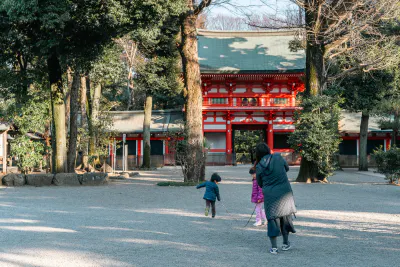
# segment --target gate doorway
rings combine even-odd
[[[267,142],[266,125],[232,125],[232,130],[233,136],[232,140],[233,144],[232,143],[233,152],[235,156],[236,163],[243,164],[254,164],[255,160],[256,160],[255,155],[255,147],[258,143],[263,142]]]

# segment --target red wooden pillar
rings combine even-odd
[[[137,142],[137,166],[140,167],[142,162],[141,160],[142,152],[142,140],[138,139]]]
[[[271,153],[273,153],[273,149],[274,149],[273,145],[274,141],[273,128],[273,119],[272,115],[270,115],[267,130],[267,143],[270,149],[271,149]]]
[[[228,117],[226,127],[226,154],[232,154],[232,127],[231,122],[229,116]]]
[[[164,140],[165,148],[165,155],[169,154],[169,140],[167,139]]]
[[[386,150],[390,150],[391,146],[391,139],[386,139]]]

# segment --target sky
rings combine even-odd
[[[229,2],[233,5],[227,4],[222,5],[224,6],[213,6],[209,8],[209,13],[211,16],[219,14],[222,14],[236,16],[243,16],[243,12],[250,15],[252,14],[259,15],[265,13],[269,13],[273,14],[277,11],[280,13],[285,10],[289,6],[295,5],[289,0],[263,0],[265,1],[257,0],[214,0],[216,3],[221,2]],[[235,8],[234,6],[239,6],[239,8]]]

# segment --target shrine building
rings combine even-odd
[[[224,154],[228,156],[234,153],[233,137],[235,130],[263,130],[265,134],[264,140],[273,151],[286,155],[291,155],[292,151],[287,142],[288,135],[294,131],[293,118],[294,112],[299,109],[296,105],[296,97],[298,93],[304,91],[304,78],[305,56],[304,50],[292,53],[289,49],[289,42],[294,39],[295,31],[249,32],[236,32],[206,31],[198,30],[198,38],[199,60],[201,72],[203,95],[203,127],[204,135],[210,147],[210,154]]]

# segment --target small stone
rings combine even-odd
[[[120,176],[126,179],[130,178],[130,174],[127,172],[123,172],[125,173],[121,173]]]
[[[78,178],[81,184],[85,186],[91,186],[104,185],[108,183],[109,178],[107,173],[86,173],[78,176]]]
[[[131,172],[130,174],[129,172],[129,177],[134,177],[139,175],[139,172]]]

